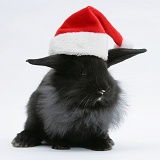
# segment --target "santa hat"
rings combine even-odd
[[[49,49],[49,55],[60,54],[75,55],[79,56],[84,55],[93,55],[101,58],[105,60],[107,60],[108,46],[108,36],[109,36],[114,40],[115,44],[119,47],[127,48],[127,45],[124,45],[124,41],[123,38],[120,33],[116,30],[102,13],[96,9],[90,6],[87,7],[75,13],[68,18],[57,31],[54,37],[51,39]]]

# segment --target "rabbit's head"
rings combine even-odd
[[[121,48],[109,50],[107,62],[102,59],[95,56],[86,55],[84,56],[69,55],[61,54],[52,55],[44,58],[36,59],[31,59],[27,60],[30,64],[46,66],[53,68],[55,70],[54,74],[52,78],[52,83],[56,90],[60,99],[66,102],[66,106],[68,104],[73,106],[79,104],[78,106],[87,108],[88,107],[94,107],[100,104],[108,104],[112,105],[112,103],[116,103],[119,97],[120,89],[117,83],[108,72],[108,68],[113,65],[117,63],[121,62],[129,58],[138,54],[147,51],[144,49],[126,49]]]

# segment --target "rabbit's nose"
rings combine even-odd
[[[102,95],[107,91],[105,90],[101,90],[98,92]]]
[[[104,95],[107,91],[108,93],[111,87],[109,85],[105,91],[105,89],[101,89],[97,92],[101,95]]]

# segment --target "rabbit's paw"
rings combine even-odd
[[[67,145],[69,144],[65,142],[67,141],[63,141],[63,140],[58,138],[54,138],[52,141],[52,149],[65,150],[70,149],[69,145]]]
[[[29,131],[22,131],[21,133],[17,134],[17,136],[13,139],[12,144],[14,147],[31,147],[36,146],[41,144],[41,142],[39,138],[31,132]]]
[[[71,149],[69,148],[71,147],[61,145],[52,145],[52,149],[65,150]]]
[[[99,139],[91,143],[87,148],[92,150],[99,151],[107,151],[112,149],[112,147],[114,144],[113,140],[109,138],[105,139]]]
[[[106,140],[107,140],[108,143],[112,146],[116,145],[115,144],[113,140],[108,136]]]

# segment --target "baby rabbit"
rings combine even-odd
[[[36,59],[29,59],[27,60],[30,64],[50,67],[51,69],[46,75],[36,90],[31,96],[27,106],[28,116],[24,128],[24,130],[15,137],[12,142],[14,147],[31,147],[39,145],[44,141],[50,143],[53,149],[68,149],[71,147],[82,147],[98,151],[111,150],[114,143],[109,136],[109,130],[112,126],[116,126],[120,121],[123,114],[123,107],[121,101],[121,89],[116,80],[112,77],[108,71],[109,67],[141,53],[146,52],[146,49],[132,49],[116,48],[108,51],[108,58],[106,61],[95,56],[89,55],[76,56],[76,55],[55,54],[44,58]]]

